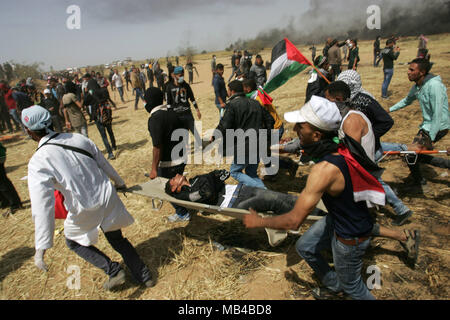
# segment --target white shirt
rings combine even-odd
[[[342,129],[345,121],[351,113],[352,114],[358,114],[364,119],[368,126],[368,131],[366,135],[362,137],[361,141],[361,145],[362,147],[365,151],[368,157],[374,162],[375,162],[375,138],[370,120],[365,116],[365,114],[359,111],[352,110],[347,113],[347,114],[344,118],[341,123],[341,126],[339,130],[339,138],[343,138],[345,134]]]
[[[224,199],[220,206],[222,208],[228,208],[229,205],[232,199],[232,197],[237,187],[237,185],[225,185],[225,192]]]
[[[91,140],[79,134],[61,133],[56,137],[51,139],[49,143],[65,144],[83,149],[93,155],[94,159],[80,153],[65,149],[59,146],[45,145],[34,154],[28,164],[28,182],[33,220],[35,224],[35,249],[50,249],[53,245],[55,205],[54,190],[59,190],[65,198],[64,205],[69,212],[64,224],[65,237],[84,246],[94,245],[98,240],[98,228],[101,227],[104,232],[115,231],[132,224],[134,220],[123,204],[109,179],[110,177],[119,187],[125,183]],[[52,135],[48,135],[41,139],[39,146],[43,145]]]
[[[115,81],[115,86],[116,88],[123,87],[123,84],[121,76],[117,74],[114,74],[112,78],[112,81]]]

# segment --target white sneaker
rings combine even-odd
[[[183,222],[190,221],[190,215],[188,212],[187,214],[183,216],[179,216],[179,215],[175,213],[167,218],[168,222],[174,223],[175,222]]]

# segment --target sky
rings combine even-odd
[[[193,46],[198,52],[205,51],[222,50],[240,38],[246,39],[254,37],[263,30],[287,25],[289,20],[304,13],[309,7],[309,0],[139,0],[32,0],[5,1],[1,0],[0,23],[4,36],[0,53],[0,63],[12,60],[19,63],[44,62],[43,70],[49,70],[50,66],[57,70],[73,67],[103,64],[129,57],[135,60],[178,55],[181,47]],[[65,11],[72,5],[80,7],[80,29],[68,29],[65,22],[72,16]]]

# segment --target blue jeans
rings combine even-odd
[[[365,285],[361,276],[362,264],[362,258],[370,243],[369,239],[356,246],[352,246],[346,245],[337,240],[334,231],[332,218],[329,214],[313,224],[296,243],[296,249],[298,253],[309,265],[314,271],[324,286],[335,292],[345,291],[352,299],[359,300],[376,300]],[[321,254],[321,251],[331,248],[333,255],[333,261],[335,270],[332,270],[328,263]]]
[[[405,206],[401,200],[397,196],[390,186],[383,181],[381,177],[377,177],[384,190],[386,195],[386,199],[389,205],[391,205],[397,215],[402,215],[409,211],[409,208]],[[375,161],[378,162],[382,157],[384,151],[403,151],[407,150],[407,146],[405,145],[393,143],[381,143],[381,148],[376,151],[375,156]]]
[[[117,87],[117,89],[118,91],[122,102],[124,102],[123,95],[124,94],[123,87]]]
[[[139,109],[138,108],[139,97],[144,101],[145,101],[144,98],[142,91],[140,88],[136,88],[134,89],[135,91],[136,96],[135,103],[135,110]]]
[[[392,79],[394,73],[394,69],[384,69],[384,81],[382,85],[382,95],[383,97],[387,97],[388,95],[388,88]]]
[[[258,164],[237,164],[233,162],[230,168],[230,173],[233,178],[239,182],[247,186],[265,189],[267,189],[261,179],[259,179],[257,172]],[[245,168],[245,175],[243,172]]]
[[[158,168],[158,176],[165,178],[170,179],[174,177],[178,174],[183,175],[184,169],[186,165],[182,164],[177,166],[164,168]],[[188,214],[188,210],[186,208],[176,205],[172,204],[172,205],[175,209],[177,215],[181,217],[186,216],[184,215]]]

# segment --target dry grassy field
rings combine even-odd
[[[36,148],[36,143],[17,133],[16,138],[3,142],[7,149],[6,171],[24,201],[24,208],[12,216],[0,218],[0,299],[270,299],[313,299],[308,290],[318,285],[310,267],[296,253],[295,246],[298,236],[291,235],[276,249],[268,244],[264,230],[246,230],[240,221],[218,215],[195,215],[190,222],[170,224],[164,219],[173,212],[172,205],[165,203],[160,212],[151,211],[151,199],[131,194],[119,195],[137,222],[124,230],[124,234],[135,246],[145,262],[159,276],[155,288],[145,289],[133,283],[129,274],[127,283],[116,291],[107,293],[101,288],[106,276],[99,270],[85,262],[66,247],[63,234],[60,230],[63,221],[58,221],[52,249],[48,250],[45,257],[49,268],[49,273],[40,272],[34,265],[34,229],[26,180],[20,179],[27,175],[27,164]],[[447,170],[424,166],[424,175],[429,181],[425,194],[413,194],[404,180],[409,174],[408,168],[400,158],[393,157],[381,164],[387,169],[383,179],[398,191],[400,198],[415,212],[406,228],[421,229],[422,239],[419,259],[415,268],[407,267],[405,254],[398,242],[375,238],[364,259],[363,277],[367,277],[366,268],[375,264],[381,269],[382,281],[381,289],[371,291],[379,299],[449,299],[449,274],[450,250],[447,245],[450,239],[449,212],[450,181]],[[129,186],[145,182],[144,173],[149,172],[152,155],[152,144],[147,128],[148,115],[140,101],[139,111],[135,111],[130,90],[125,104],[118,103],[119,110],[114,111],[113,127],[118,144],[117,159],[110,161]],[[381,100],[382,68],[373,68],[372,42],[360,42],[361,63],[359,70],[363,80],[363,87],[374,95],[386,109],[404,97],[412,85],[407,78],[407,62],[416,56],[418,41],[414,38],[400,39],[401,55],[395,66],[395,72],[390,88],[392,95],[389,100]],[[194,61],[200,76],[194,78],[193,90],[202,113],[203,131],[214,128],[218,123],[219,115],[214,103],[214,93],[211,85],[210,54],[195,56]],[[410,143],[423,119],[418,102],[392,115],[396,124],[381,141]],[[280,115],[303,106],[309,74],[305,71],[271,94]],[[434,66],[432,71],[442,77],[446,87],[450,85],[450,34],[430,36],[429,48]],[[277,181],[265,184],[271,189],[296,194],[304,187],[310,167],[300,167],[295,178],[291,178],[287,172],[281,171]],[[67,285],[71,264],[81,269],[81,285],[79,290],[69,289]],[[211,171],[218,166],[188,165],[185,171],[191,176]],[[393,209],[385,206],[378,213],[378,222],[390,227]],[[121,257],[110,247],[102,234],[97,247],[116,260],[121,261]],[[217,52],[217,61],[225,65],[225,78],[230,77],[230,52]],[[89,124],[89,137],[106,153],[96,126]],[[441,149],[450,145],[450,134],[436,145]],[[299,46],[300,50],[309,58],[310,54],[307,46]],[[264,59],[269,61],[271,49],[261,52]],[[292,126],[288,124],[286,136],[293,137]],[[112,92],[111,96],[116,102],[120,100],[117,93]],[[225,250],[218,250],[215,241],[225,246]],[[229,168],[226,163],[219,168]],[[310,226],[306,222],[303,231]]]

